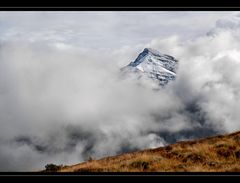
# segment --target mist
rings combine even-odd
[[[179,35],[170,36],[151,39],[146,43],[141,43],[134,46],[127,45],[105,49],[84,49],[80,46],[63,42],[53,42],[53,40],[42,40],[16,39],[2,40],[0,48],[0,171],[34,171],[43,169],[47,163],[62,164],[75,164],[86,160],[90,157],[97,158],[148,148],[155,148],[179,141],[236,131],[240,128],[238,108],[240,107],[240,76],[239,72],[240,67],[239,20],[238,13],[227,18],[216,21],[215,26],[203,35],[188,39]],[[120,69],[135,59],[145,47],[151,47],[174,57],[179,60],[176,80],[163,87],[157,85],[150,80],[139,80],[133,77],[123,78]]]

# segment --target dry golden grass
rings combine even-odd
[[[58,171],[63,172],[187,172],[227,172],[225,171],[234,172],[240,172],[240,132],[236,132],[228,135],[212,137],[193,141],[178,142],[178,143],[163,147],[130,153],[126,153],[118,156],[108,157],[98,160],[93,160],[70,166],[65,166]]]

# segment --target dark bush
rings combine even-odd
[[[132,162],[130,166],[134,168],[143,168],[141,169],[145,170],[149,168],[149,163],[144,161],[134,161],[136,162]]]
[[[167,151],[171,151],[173,148],[170,146],[168,146],[164,149]]]
[[[240,157],[240,151],[236,151],[235,154],[236,158],[239,159]]]
[[[207,159],[203,156],[198,154],[193,154],[195,153],[191,154],[184,158],[182,161],[185,162],[185,163],[191,161],[189,162],[198,163],[202,163]]]
[[[48,164],[45,166],[46,171],[49,172],[55,172],[61,169],[62,165]]]
[[[227,158],[231,156],[231,152],[225,149],[219,149],[221,150],[217,150],[217,154],[220,156],[225,157],[223,158]]]

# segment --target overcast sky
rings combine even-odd
[[[47,163],[62,164],[74,164],[84,161],[90,156],[94,158],[118,154],[127,151],[158,147],[181,140],[192,139],[217,134],[229,133],[240,129],[239,119],[240,97],[240,14],[236,12],[173,12],[0,12],[0,171],[30,171],[43,169]],[[170,54],[180,61],[177,71],[176,80],[155,92],[151,87],[151,80],[139,85],[138,81],[131,78],[123,79],[120,75],[120,68],[133,61],[145,47],[151,47],[163,53]]]
[[[87,49],[96,49],[129,46],[140,44],[145,44],[149,42],[153,39],[176,35],[185,38],[192,38],[204,34],[215,26],[215,21],[234,12],[180,12],[173,11],[171,12],[158,12],[154,11],[150,12],[110,12],[87,12],[0,12],[0,33],[2,40],[13,39],[25,39],[33,41],[51,40],[52,42],[59,43],[63,43],[69,45],[83,47]]]

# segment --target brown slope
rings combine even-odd
[[[240,172],[240,131],[231,134],[219,136],[211,137],[199,140],[179,142],[178,143],[154,149],[150,149],[131,153],[126,153],[121,155],[109,157],[97,160],[93,160],[70,166],[63,167],[58,171],[63,172],[176,172],[180,171],[195,172],[213,172],[234,171]]]

